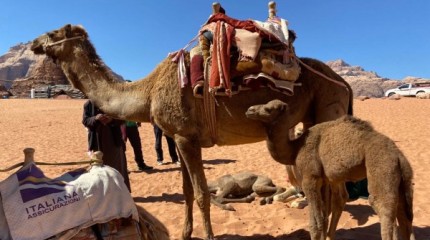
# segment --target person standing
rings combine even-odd
[[[156,124],[152,122],[154,130],[155,140],[155,148],[157,156],[157,164],[160,165],[164,165],[163,160],[164,160],[163,156],[162,141],[163,132]],[[173,163],[179,166],[180,166],[180,164],[178,156],[176,150],[176,146],[174,140],[170,137],[165,135],[165,139],[167,140],[169,154]]]
[[[140,127],[140,123],[132,121],[126,121],[125,124],[125,132],[124,141],[125,143],[128,139],[133,149],[134,155],[134,159],[140,171],[152,170],[154,168],[150,166],[149,166],[144,163],[141,140],[139,132],[138,127]]]
[[[125,152],[125,144],[122,137],[121,126],[124,122],[123,121],[114,119],[104,113],[90,100],[84,103],[83,112],[83,118],[82,123],[88,130],[88,151],[101,151],[103,154],[103,163],[117,170],[121,174],[124,179],[125,184],[131,193],[130,182],[127,169],[127,164]]]

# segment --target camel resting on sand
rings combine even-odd
[[[272,202],[274,196],[285,191],[285,188],[275,186],[269,177],[248,172],[242,172],[231,175],[229,174],[220,177],[213,181],[208,182],[208,188],[210,193],[212,194],[211,203],[225,210],[236,211],[233,207],[224,203],[246,202],[247,203],[252,202],[256,196],[263,196],[263,198],[260,202],[261,205]]]
[[[288,131],[282,131],[283,126],[288,122],[289,114],[288,105],[280,100],[272,100],[266,104],[258,105],[249,108],[246,114],[251,119],[262,121],[266,126],[269,136],[269,141],[278,137],[278,141],[283,138],[285,143],[284,151],[292,153],[290,157],[295,159],[296,166],[302,175],[302,187],[307,197],[310,207],[310,231],[312,240],[325,240],[328,234],[328,239],[334,239],[336,227],[345,204],[348,198],[348,194],[345,185],[345,181],[357,181],[368,177],[369,202],[380,218],[381,226],[381,236],[383,240],[397,239],[396,218],[399,225],[399,233],[402,239],[415,239],[412,228],[413,212],[413,192],[412,183],[413,171],[408,161],[392,140],[374,130],[368,122],[349,116],[345,116],[333,121],[318,124],[312,127],[295,141],[290,141],[288,137]],[[327,233],[329,212],[332,214],[329,230]]]

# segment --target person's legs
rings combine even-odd
[[[158,164],[163,163],[163,158],[162,141],[162,136],[163,132],[162,131],[159,127],[154,124],[153,126],[154,126],[155,144],[155,148],[157,156],[157,162]]]
[[[144,162],[141,140],[139,132],[137,126],[132,126],[130,127],[126,127],[126,133],[134,152],[135,161],[138,167],[141,171],[154,169],[152,168],[154,167],[147,166]]]
[[[133,149],[135,160],[136,164],[139,166],[143,165],[144,161],[143,156],[140,136],[138,131],[137,127],[126,127],[127,138],[128,138]]]
[[[168,146],[169,154],[173,163],[179,162],[178,161],[179,159],[176,151],[176,147],[175,143],[173,139],[167,136],[165,136],[167,141]]]

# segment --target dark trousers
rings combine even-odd
[[[144,160],[143,156],[141,140],[137,125],[131,127],[126,127],[126,135],[133,149],[134,153],[135,159],[134,159],[138,167],[142,167],[144,164]]]
[[[155,146],[155,148],[157,156],[157,161],[163,162],[162,161],[164,160],[163,156],[162,141],[163,132],[158,126],[154,124]],[[175,143],[173,139],[167,136],[165,136],[168,146],[169,154],[171,158],[172,162],[177,162],[179,158],[176,152],[176,147]]]

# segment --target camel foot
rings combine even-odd
[[[260,205],[272,204],[273,202],[273,197],[265,197],[260,200]]]
[[[290,187],[285,191],[281,193],[274,196],[273,199],[275,201],[283,202],[286,203],[293,200],[298,198],[298,197],[302,195],[297,191],[295,187]]]
[[[232,211],[236,211],[235,208],[228,204],[224,204],[222,208],[223,210]]]
[[[249,196],[247,196],[245,200],[245,202],[250,203],[255,200],[255,197],[251,195]]]
[[[292,208],[302,209],[308,205],[308,202],[306,198],[300,197],[302,198],[299,198],[295,200],[289,204],[289,207]]]

